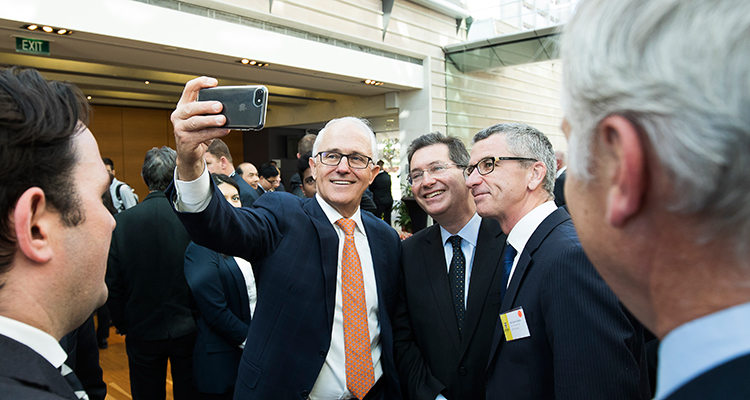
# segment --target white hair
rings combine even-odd
[[[591,146],[596,126],[609,115],[620,115],[631,121],[651,144],[662,166],[674,183],[672,197],[668,201],[672,212],[704,216],[711,232],[704,240],[722,229],[730,229],[743,249],[750,239],[750,65],[750,0],[591,0],[580,3],[562,38],[561,51],[564,64],[563,81],[563,109],[571,127],[569,169],[579,180],[588,181],[591,177]]]
[[[329,127],[338,122],[348,122],[360,128],[362,132],[368,135],[371,143],[371,154],[369,155],[373,160],[373,165],[371,169],[374,165],[374,160],[377,156],[377,143],[375,135],[367,120],[350,116],[330,120],[318,134],[313,146],[312,153],[313,159],[318,153],[318,147]]]

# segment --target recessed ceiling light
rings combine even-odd
[[[41,30],[47,33],[56,33],[60,35],[69,35],[73,33],[73,31],[69,30],[70,29],[48,26],[41,26]],[[20,28],[25,29],[32,31],[36,31],[40,30],[40,26],[36,24],[26,24]]]
[[[384,85],[383,84],[383,82],[379,82],[374,80],[368,79],[367,79],[362,82],[369,85],[378,86]]]
[[[54,29],[52,27],[48,26],[44,26],[42,29],[46,32],[49,33],[53,32]]]
[[[151,84],[150,83],[150,81],[146,80],[144,83],[147,85]]]
[[[270,65],[269,63],[265,63],[255,60],[246,59],[242,59],[237,62],[239,62],[244,65],[248,65],[258,67],[265,67]]]
[[[34,31],[33,30],[39,29],[38,28],[38,26],[33,24],[26,26],[26,29]]]
[[[90,95],[86,97],[88,98],[86,99],[91,100],[92,97]]]
[[[246,65],[250,63],[250,60],[246,59],[243,59],[240,61],[241,63]]]
[[[67,30],[63,28],[59,29],[58,29],[57,33],[61,35],[63,35],[67,33]]]

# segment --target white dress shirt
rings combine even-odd
[[[54,367],[59,369],[67,358],[67,354],[63,349],[55,338],[43,331],[21,322],[0,315],[0,334],[16,341],[30,348],[48,361]]]
[[[341,264],[345,235],[343,231],[335,222],[343,217],[316,193],[315,199],[319,204],[339,237],[336,286],[336,298],[330,348],[322,368],[310,394],[310,399],[349,399],[354,397],[346,388],[346,379],[343,322],[343,305],[341,289]],[[354,238],[363,273],[371,348],[376,383],[382,375],[379,313],[379,309],[374,268],[370,248],[361,218],[359,207],[352,217],[356,224]],[[201,212],[210,204],[211,194],[210,176],[204,165],[204,170],[200,177],[193,181],[179,181],[175,168],[174,179],[177,198],[174,202],[176,210],[183,212]]]
[[[479,230],[482,219],[475,213],[468,223],[455,235],[462,237],[461,246],[466,261],[464,298],[465,309],[468,309],[468,298],[471,274],[473,269],[473,263],[478,237]],[[453,247],[449,240],[452,235],[441,226],[440,229],[444,252],[447,268],[446,272],[449,272],[453,254]]]
[[[538,206],[531,211],[519,220],[508,235],[508,243],[517,251],[509,277],[506,288],[509,286],[522,252],[530,238],[543,221],[558,208],[553,201],[548,201]]]
[[[664,399],[681,387],[698,376],[712,369],[733,359],[750,353],[750,303],[746,303],[714,313],[681,325],[669,333],[662,341],[659,348],[659,361],[657,377],[656,400]]]

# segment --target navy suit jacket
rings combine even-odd
[[[73,390],[57,369],[44,358],[27,346],[0,334],[0,399],[63,399],[78,400]]]
[[[193,382],[197,390],[204,393],[227,393],[234,389],[242,350],[239,346],[246,339],[251,319],[246,281],[234,258],[226,256],[190,242],[185,254],[184,273],[199,310],[196,324],[198,332],[193,358]]]
[[[234,208],[220,196],[214,186],[211,200],[206,210],[199,213],[177,213],[195,242],[219,252],[244,258],[253,265],[258,293],[258,301],[240,364],[235,392],[236,399],[306,398],[313,388],[330,348],[335,304],[338,255],[338,236],[315,198],[302,199],[285,192],[266,193],[256,201],[253,208]],[[399,257],[401,246],[397,233],[389,226],[369,213],[361,213],[372,257],[378,291],[380,335],[382,350],[381,364],[386,382],[386,398],[399,399],[400,393],[393,357],[393,340],[390,317],[394,310],[400,279]],[[170,199],[174,199],[174,187],[169,187],[167,194]]]
[[[500,309],[501,314],[522,306],[531,336],[507,342],[499,317],[491,349],[487,377],[487,398],[512,398],[516,400],[534,399],[609,400],[651,399],[642,326],[620,305],[617,297],[606,284],[585,255],[569,215],[563,208],[558,208],[539,225],[522,251]]]
[[[733,400],[743,400],[750,399],[750,365],[750,353],[720,365],[698,376],[681,387],[665,399],[668,400],[701,400],[710,399]]]
[[[409,399],[434,400],[440,392],[449,399],[462,399],[481,400],[485,398],[485,372],[501,299],[502,255],[506,239],[497,221],[483,218],[480,228],[472,268],[464,328],[460,334],[452,300],[442,239],[439,225],[434,225],[417,233],[404,241],[402,259],[403,275],[399,302],[394,323],[395,351],[402,387]]]

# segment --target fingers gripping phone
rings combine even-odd
[[[226,118],[226,123],[221,127],[224,128],[238,130],[261,130],[264,126],[267,107],[268,90],[265,86],[259,85],[257,86],[225,86],[201,89],[198,96],[198,101],[209,101],[207,100],[219,101],[223,104],[223,108],[221,112]]]

